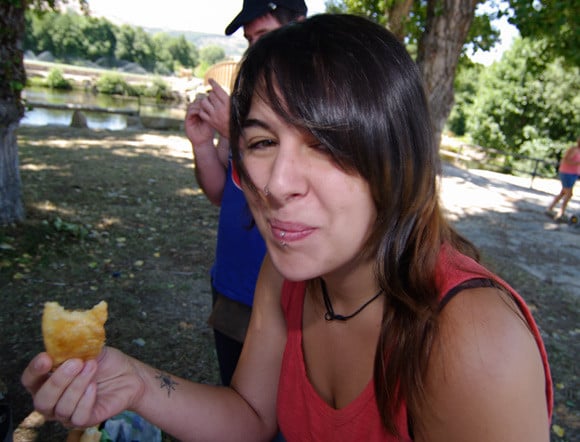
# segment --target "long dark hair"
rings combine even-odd
[[[374,377],[377,402],[385,427],[396,435],[394,418],[404,401],[412,417],[417,415],[424,398],[424,380],[432,342],[437,333],[438,297],[435,281],[435,268],[441,245],[446,242],[473,257],[478,258],[475,248],[451,228],[444,219],[439,203],[437,186],[440,164],[422,81],[417,67],[404,48],[390,32],[364,18],[346,15],[317,15],[299,23],[289,25],[265,35],[246,53],[237,78],[232,96],[230,138],[234,161],[242,179],[251,191],[256,191],[245,169],[238,144],[244,122],[249,112],[253,96],[257,94],[285,121],[309,131],[326,146],[336,163],[347,171],[359,174],[368,181],[378,214],[373,231],[364,249],[365,256],[375,256],[378,283],[387,295],[380,337],[375,360]]]

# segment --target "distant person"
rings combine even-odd
[[[185,131],[193,147],[196,179],[210,201],[220,208],[215,262],[211,271],[211,280],[213,296],[213,308],[209,321],[214,331],[216,350],[222,383],[229,385],[241,351],[250,317],[255,285],[260,266],[265,253],[265,245],[256,227],[252,225],[252,221],[244,195],[232,172],[229,143],[230,99],[227,93],[217,82],[210,80],[211,90],[207,96],[198,98],[189,106],[185,121]],[[255,0],[244,0],[242,10],[225,29],[226,35],[231,35],[241,27],[250,46],[268,32],[290,22],[305,19],[307,8],[303,0],[281,0],[277,1]],[[216,132],[219,139],[216,147],[213,140]]]
[[[556,220],[565,219],[565,213],[568,203],[573,195],[573,188],[580,174],[580,137],[578,137],[576,145],[574,145],[568,148],[560,162],[559,167],[559,176],[562,188],[559,194],[555,196],[553,201],[547,210],[547,214]],[[560,209],[556,214],[554,211],[555,207],[560,200],[562,200]]]
[[[38,410],[50,419],[81,426],[92,425],[128,407],[180,440],[219,441],[267,441],[280,429],[287,442],[427,442],[549,441],[553,394],[549,365],[540,332],[521,296],[478,262],[478,251],[445,220],[438,192],[440,161],[419,68],[394,35],[378,24],[357,16],[322,14],[268,33],[251,47],[241,65],[232,94],[231,155],[253,216],[269,250],[259,274],[248,335],[230,387],[195,383],[163,373],[108,346],[95,361],[69,360],[53,371],[49,354],[41,353],[31,361],[21,377]]]

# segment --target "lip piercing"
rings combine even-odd
[[[271,195],[270,194],[270,192],[267,186],[265,186],[264,189],[264,194],[267,196]]]
[[[286,234],[285,230],[284,232],[283,230],[280,234],[281,237],[284,238]]]

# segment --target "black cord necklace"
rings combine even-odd
[[[367,306],[380,296],[384,291],[380,290],[371,298],[353,313],[349,315],[345,316],[339,314],[335,314],[332,304],[330,300],[324,280],[320,278],[322,294],[326,309],[324,317],[326,321],[338,320],[339,321],[346,321],[360,313]]]

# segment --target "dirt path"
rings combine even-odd
[[[513,263],[546,283],[560,285],[576,297],[580,297],[580,224],[572,225],[554,222],[544,214],[544,210],[550,203],[554,195],[560,191],[559,180],[538,178],[534,179],[509,176],[492,172],[477,170],[468,171],[448,165],[445,165],[442,187],[443,202],[459,230],[472,240],[487,253],[508,259]],[[580,214],[580,200],[576,196],[569,204],[567,213]]]

